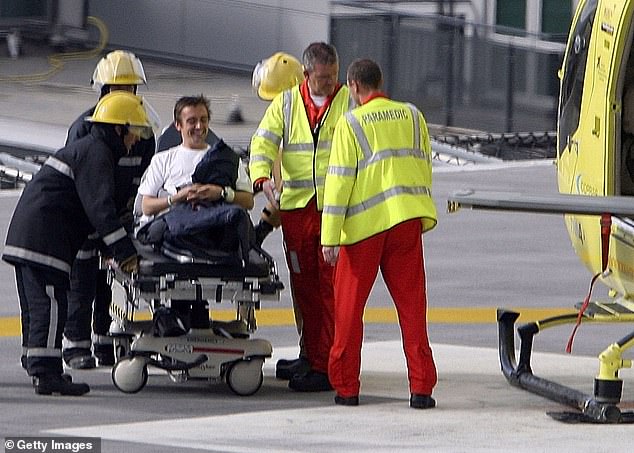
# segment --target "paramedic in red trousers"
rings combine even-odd
[[[333,313],[334,296],[332,283],[333,269],[322,258],[320,246],[321,212],[323,203],[323,187],[335,124],[341,115],[348,110],[351,103],[347,87],[338,82],[338,56],[335,47],[322,42],[309,44],[303,54],[304,82],[276,96],[267,109],[251,141],[250,173],[256,192],[263,190],[271,204],[278,205],[275,188],[271,173],[275,158],[281,153],[282,192],[279,202],[284,243],[293,299],[301,311],[303,343],[306,358],[289,361],[277,361],[276,377],[289,379],[289,387],[297,391],[321,391],[332,390],[327,375],[328,357],[334,334]]]
[[[71,286],[68,296],[68,317],[65,328],[63,342],[63,358],[66,365],[74,369],[88,369],[96,367],[97,363],[101,366],[113,366],[115,361],[112,339],[108,336],[111,320],[109,309],[111,298],[111,291],[106,279],[106,271],[99,269],[99,252],[101,245],[99,238],[89,238],[80,250],[75,260],[71,273]],[[120,157],[115,168],[115,202],[118,214],[127,231],[132,231],[132,208],[141,177],[154,155],[155,139],[151,136],[136,143],[127,155]],[[146,78],[141,61],[132,52],[116,50],[109,53],[99,61],[94,71],[91,83],[94,89],[100,92],[100,99],[111,92],[119,90],[129,91],[136,94],[138,85],[146,83]],[[66,144],[71,143],[89,134],[93,123],[85,119],[94,113],[94,106],[77,118],[69,129]]]
[[[136,250],[118,217],[115,201],[115,181],[114,174],[116,163],[142,137],[151,135],[150,121],[142,99],[129,92],[115,91],[101,99],[90,119],[93,123],[90,134],[66,146],[49,158],[25,188],[18,202],[9,226],[2,259],[15,267],[17,289],[21,312],[23,360],[37,394],[83,395],[90,390],[87,384],[73,383],[68,375],[62,375],[62,337],[67,315],[67,292],[69,288],[71,267],[80,248],[89,235],[96,231],[110,251],[111,255],[125,273],[136,271],[138,267]]]
[[[426,294],[422,234],[436,226],[436,211],[431,195],[431,148],[425,119],[414,105],[391,100],[381,91],[382,75],[380,67],[373,60],[363,59],[352,63],[347,70],[347,83],[352,97],[359,107],[345,114],[336,125],[325,186],[322,220],[322,240],[324,260],[335,266],[335,338],[330,354],[328,374],[336,393],[335,402],[342,405],[359,405],[361,350],[363,331],[363,312],[379,268],[397,309],[408,370],[411,407],[422,409],[435,407],[431,393],[438,379],[426,328]]]

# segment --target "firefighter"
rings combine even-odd
[[[339,63],[336,49],[328,43],[316,42],[306,48],[302,56],[304,80],[298,85],[277,95],[267,109],[251,141],[250,174],[254,184],[254,192],[263,191],[273,207],[280,209],[282,230],[293,298],[301,313],[303,345],[306,357],[288,361],[277,361],[276,377],[289,379],[289,387],[297,391],[321,391],[332,390],[327,376],[329,352],[333,337],[333,305],[332,268],[323,259],[320,248],[320,222],[323,199],[323,184],[330,154],[330,146],[335,124],[341,115],[349,109],[350,101],[347,87],[338,82]],[[276,186],[272,178],[273,163],[281,154],[281,195],[278,203]]]
[[[139,267],[135,248],[118,216],[115,200],[115,164],[142,137],[151,136],[151,129],[147,107],[140,97],[124,91],[117,91],[102,97],[89,120],[92,124],[90,134],[62,148],[49,158],[25,188],[18,202],[9,226],[2,259],[15,267],[17,288],[21,311],[23,361],[37,394],[83,395],[89,391],[88,384],[73,383],[62,371],[62,337],[67,315],[67,291],[70,286],[70,274],[73,262],[82,244],[95,231],[108,248],[111,256],[125,272],[133,272]]]
[[[90,238],[82,247],[75,260],[71,273],[71,286],[68,297],[68,317],[64,333],[63,356],[66,365],[75,369],[87,369],[94,368],[98,362],[100,366],[110,366],[114,364],[114,350],[111,338],[108,335],[111,319],[109,312],[111,297],[110,286],[106,283],[106,270],[99,270],[99,251],[101,244],[97,238]],[[153,135],[135,144],[128,155],[123,156],[119,159],[115,168],[115,202],[117,211],[127,231],[132,231],[133,215],[132,210],[140,178],[150,162],[155,150],[155,141]],[[124,90],[136,94],[138,85],[147,83],[142,63],[133,53],[116,49],[103,57],[95,67],[91,83],[94,89],[100,93],[100,99],[113,91]],[[95,110],[94,106],[77,118],[69,129],[66,144],[71,143],[89,134],[93,123],[86,120]]]
[[[381,90],[383,80],[380,68],[373,60],[355,60],[347,70],[347,84],[354,100],[359,106],[340,119],[335,129],[328,171],[326,176],[322,220],[322,240],[324,260],[335,267],[335,334],[329,362],[329,379],[336,392],[335,403],[342,405],[359,405],[361,350],[363,335],[363,312],[379,268],[397,309],[408,370],[411,407],[421,409],[434,408],[435,402],[431,395],[438,378],[427,335],[425,274],[421,234],[435,227],[437,220],[435,205],[431,197],[431,147],[425,119],[414,105],[389,100]]]

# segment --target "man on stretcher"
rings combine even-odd
[[[142,197],[142,211],[145,216],[153,216],[178,203],[194,203],[200,201],[222,201],[235,204],[250,210],[253,206],[252,184],[249,177],[237,154],[220,141],[214,148],[214,153],[224,153],[223,166],[220,170],[225,178],[226,185],[216,184],[192,184],[192,177],[197,166],[210,149],[205,139],[208,133],[210,115],[208,99],[201,95],[182,97],[177,101],[174,110],[174,120],[177,130],[181,133],[182,141],[180,145],[158,153],[153,157],[149,167],[142,178],[138,192]]]

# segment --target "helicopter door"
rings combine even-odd
[[[594,190],[599,195],[615,195],[620,193],[621,143],[621,127],[620,116],[622,97],[622,88],[618,88],[622,73],[626,66],[628,58],[624,52],[625,47],[629,47],[629,20],[631,16],[632,2],[620,0],[602,0],[597,10],[593,33],[594,59],[588,61],[593,61],[594,73],[591,98],[587,118],[582,120],[585,146],[579,153],[590,153],[582,156],[578,162],[577,176],[585,185],[579,193],[594,195]],[[586,191],[586,186],[592,190]],[[587,135],[588,130],[591,135]],[[586,146],[590,143],[591,147]]]
[[[558,178],[560,191],[564,193],[575,193],[574,182],[579,151],[579,134],[582,103],[582,98],[584,94],[584,83],[586,76],[587,63],[593,26],[597,7],[597,0],[588,0],[576,16],[572,31],[569,37],[562,67],[559,73],[561,80],[558,119]]]

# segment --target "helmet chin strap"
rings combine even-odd
[[[126,154],[129,154],[130,150],[126,145],[125,140],[125,136],[129,133],[129,129],[127,125],[114,125],[115,132],[118,134],[122,144],[126,151]]]

